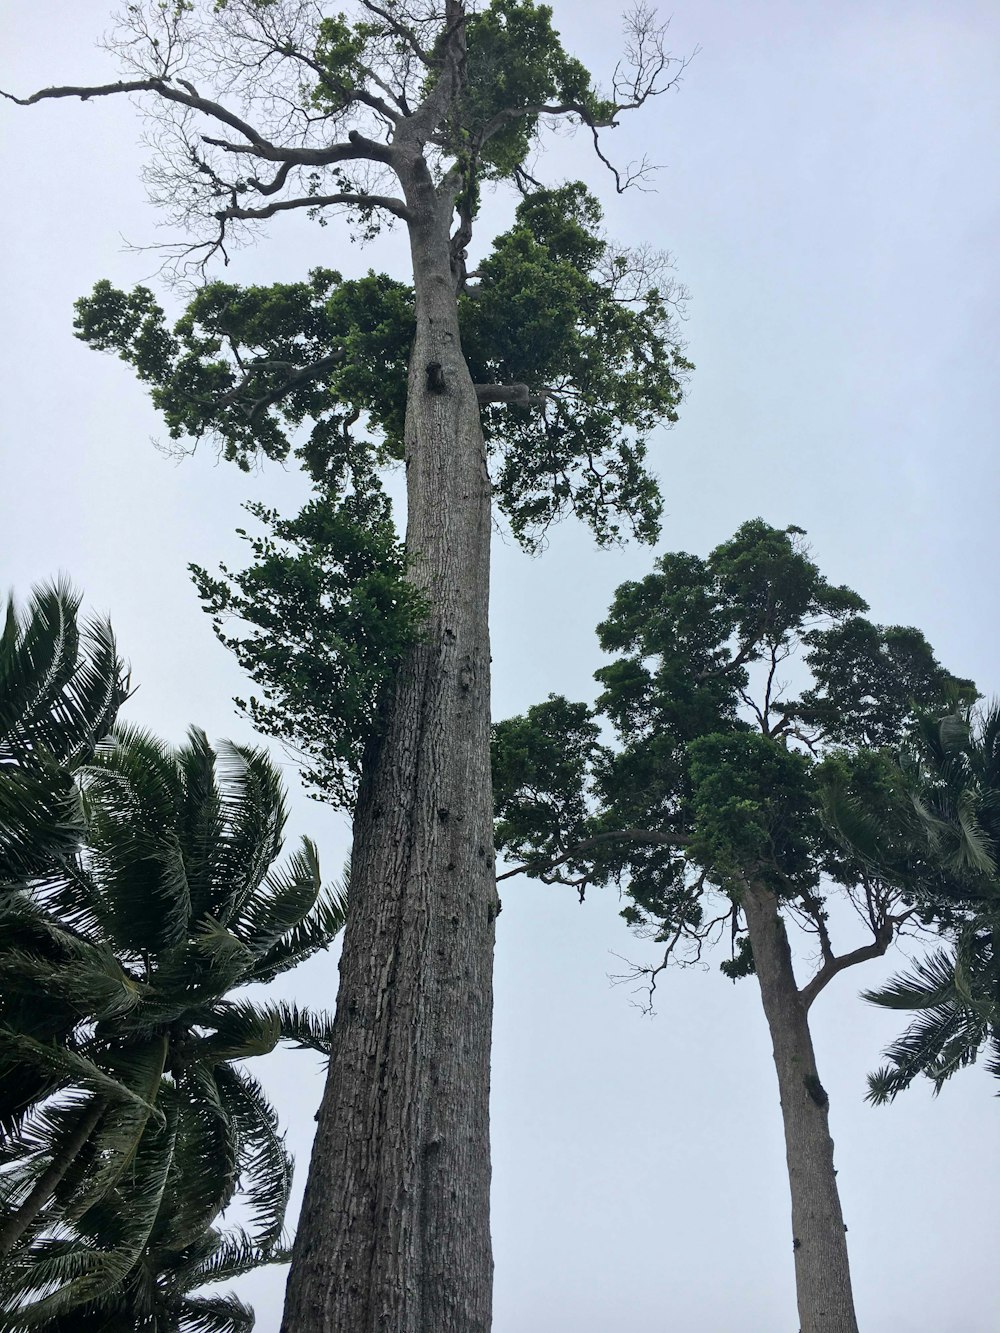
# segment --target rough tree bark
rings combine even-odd
[[[845,1228],[833,1162],[833,1144],[828,1125],[829,1102],[818,1075],[805,1004],[797,988],[787,936],[774,893],[759,883],[750,883],[741,896],[764,1009],[772,1042],[781,1103],[792,1208],[792,1228],[800,1333],[857,1333]]]
[[[376,1333],[483,1333],[490,1328],[492,1263],[488,1223],[489,1161],[488,1115],[492,956],[496,902],[489,765],[489,645],[487,621],[490,530],[490,489],[476,393],[462,354],[449,246],[452,200],[436,193],[423,158],[416,151],[402,177],[409,210],[417,322],[410,363],[406,442],[408,497],[407,545],[414,578],[433,608],[422,640],[409,654],[397,681],[379,751],[368,764],[356,815],[349,916],[342,957],[333,1049],[288,1288],[282,1333]]]

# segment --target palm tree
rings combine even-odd
[[[64,579],[34,588],[27,610],[20,614],[12,596],[8,598],[0,646],[0,895],[13,884],[45,871],[51,863],[77,849],[82,826],[72,771],[91,757],[99,741],[109,732],[127,692],[127,681],[109,623],[96,619],[79,626],[80,597]]]
[[[943,932],[953,938],[952,948],[938,950],[863,998],[883,1007],[917,1013],[909,1026],[884,1052],[889,1062],[869,1077],[869,1099],[877,1104],[891,1100],[922,1074],[932,1080],[937,1092],[955,1071],[975,1062],[986,1044],[993,1049],[988,1069],[1000,1077],[1000,761],[1000,704],[994,703],[976,716],[961,710],[939,720],[925,720],[915,741],[900,757],[900,765],[916,818],[922,853],[937,872],[929,900]]]
[[[0,940],[6,954],[25,949],[55,965],[59,960],[35,893],[54,875],[61,875],[82,841],[84,826],[80,794],[73,771],[92,757],[99,742],[107,735],[127,694],[127,679],[109,623],[99,620],[79,624],[80,597],[64,578],[35,588],[23,613],[9,596],[0,644]],[[49,1080],[35,1067],[16,1060],[8,1048],[0,1066],[0,1130],[12,1129],[18,1110],[45,1096]],[[43,989],[31,1000],[30,1032],[45,1042],[66,1040],[79,1019],[75,1010]],[[16,1017],[17,1001],[8,996],[0,1013],[4,1021]]]
[[[0,952],[0,1076],[27,1070],[35,1080],[31,1097],[6,1097],[5,1171],[0,1176],[0,1254],[7,1253],[1,1284],[10,1328],[81,1326],[80,1320],[124,1301],[127,1328],[179,1329],[184,1280],[197,1278],[213,1222],[239,1192],[249,1218],[248,1235],[236,1238],[236,1252],[257,1263],[278,1258],[292,1166],[267,1097],[239,1062],[269,1052],[281,1040],[324,1052],[329,1044],[329,1018],[285,1004],[230,997],[235,988],[269,980],[330,943],[345,919],[343,890],[322,890],[315,848],[307,839],[282,867],[274,869],[286,816],[281,777],[264,752],[225,743],[216,752],[197,728],[176,752],[142,731],[124,728],[81,769],[82,808],[88,829],[86,849],[41,880],[11,894],[5,908],[22,944]],[[62,1041],[52,1039],[49,1004],[77,1019]],[[235,1305],[211,1306],[233,1324],[214,1324],[207,1306],[200,1328],[240,1327]],[[231,1256],[232,1238],[218,1243]]]

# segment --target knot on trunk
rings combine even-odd
[[[817,1075],[810,1073],[805,1076],[803,1082],[809,1096],[816,1106],[825,1111],[829,1109],[829,1099]]]

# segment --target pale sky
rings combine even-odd
[[[556,138],[538,169],[553,181],[583,173],[606,201],[610,233],[670,249],[692,298],[684,334],[697,369],[677,427],[654,442],[667,511],[659,550],[706,551],[751,516],[806,528],[823,572],[865,595],[877,620],[920,626],[946,666],[1000,693],[994,575],[998,566],[997,351],[1000,8],[983,0],[688,0],[673,11],[672,48],[681,55],[700,47],[680,90],[622,126],[609,142],[621,161],[647,154],[663,166],[655,192],[616,199],[580,141]],[[661,984],[657,1016],[646,1018],[608,975],[654,954],[617,919],[618,900],[512,881],[504,886],[497,952],[494,1094],[495,1333],[795,1332],[791,1234],[776,1085],[754,981],[731,985],[715,968],[672,973]],[[199,608],[185,565],[240,561],[240,501],[257,497],[291,513],[303,489],[292,472],[271,465],[248,478],[216,460],[209,445],[178,465],[150,445],[166,433],[129,369],[72,339],[72,302],[104,276],[125,287],[153,276],[156,257],[121,247],[168,239],[143,197],[141,120],[125,99],[0,109],[5,207],[0,585],[26,595],[32,583],[65,569],[84,590],[88,606],[110,614],[140,689],[124,715],[177,743],[193,721],[216,737],[252,738],[229,701],[245,684]],[[865,1333],[995,1333],[995,1240],[1000,1222],[997,1084],[978,1069],[959,1074],[936,1101],[920,1086],[884,1110],[864,1105],[864,1077],[898,1024],[856,998],[907,959],[897,953],[837,978],[811,1011],[821,1077],[828,1090],[860,1320]],[[618,583],[650,569],[653,550],[596,551],[584,529],[568,521],[537,560],[497,542],[493,607],[495,715],[503,718],[554,691],[590,699],[600,656],[592,633]],[[4,0],[0,85],[17,89],[117,78],[111,59],[93,45],[109,22],[105,0]],[[383,265],[404,276],[400,237],[373,252],[350,245],[335,221],[326,228],[284,218],[230,266],[232,281],[293,280],[320,263],[352,273]],[[279,1107],[304,1178],[321,1072],[311,1056],[291,1052],[254,1064]],[[607,81],[618,42],[619,4],[555,3],[565,43]],[[312,833],[332,878],[349,845],[345,818],[297,797],[291,834]],[[318,1006],[334,1002],[336,958],[326,955],[283,981],[283,992]],[[277,1333],[284,1275],[276,1269],[239,1285],[258,1310],[258,1333]],[[489,205],[473,259],[510,204]]]

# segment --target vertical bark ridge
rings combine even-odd
[[[478,403],[461,350],[444,206],[434,195],[425,164],[418,160],[406,186],[417,317],[409,373],[406,442],[410,576],[428,599],[429,615],[422,639],[409,652],[397,678],[381,739],[367,763],[356,815],[351,891],[330,1067],[295,1248],[282,1330],[290,1333],[487,1333],[491,1320],[488,1110],[495,888],[489,768],[489,672],[488,607],[490,497]]]

